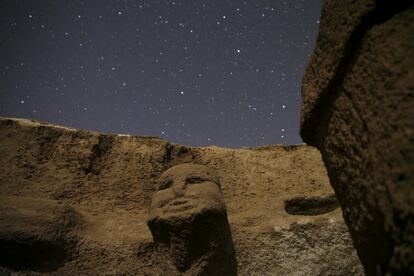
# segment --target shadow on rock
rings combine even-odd
[[[72,208],[56,201],[23,197],[9,196],[11,197],[1,197],[0,202],[0,266],[16,271],[52,272],[57,270],[64,265],[66,261],[70,259],[75,249],[78,239],[78,234],[82,224],[81,216]]]
[[[295,215],[299,215],[312,216],[319,215],[331,212],[340,207],[335,195],[331,195],[327,197],[297,197],[289,199],[285,201],[285,210],[288,214]]]

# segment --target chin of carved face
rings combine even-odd
[[[225,212],[225,208],[217,177],[203,166],[184,164],[172,168],[164,173],[160,178],[158,187],[158,191],[154,194],[150,214],[150,219],[167,219],[180,218],[200,214],[211,211],[218,212]]]

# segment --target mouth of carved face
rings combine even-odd
[[[175,199],[171,201],[166,205],[170,206],[176,206],[188,204],[192,201],[191,200],[186,198],[178,198],[180,199]]]
[[[196,208],[197,206],[196,200],[192,199],[194,198],[190,198],[180,197],[182,198],[175,199],[170,201],[166,204],[163,207],[164,214],[165,213],[174,213],[178,212],[189,211]]]

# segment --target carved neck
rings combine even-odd
[[[220,266],[219,262],[227,262],[226,266],[232,265],[235,260],[229,225],[225,214],[214,213],[200,215],[188,220],[173,221],[150,223],[149,224],[154,240],[154,251],[156,258],[163,268],[161,269],[173,275],[172,270],[182,273],[191,271],[191,275],[205,275],[206,271],[213,271]]]

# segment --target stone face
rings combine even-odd
[[[196,205],[205,207],[191,210],[223,210],[224,202],[236,257],[238,275],[362,275],[363,271],[342,217],[341,209],[331,205],[332,189],[319,153],[315,148],[304,145],[283,146],[278,145],[255,148],[229,149],[214,147],[195,148],[172,144],[157,138],[109,135],[55,126],[28,120],[0,118],[0,194],[4,197],[25,199],[5,204],[6,208],[24,206],[34,201],[36,206],[62,206],[54,213],[56,218],[66,218],[67,208],[82,222],[71,224],[61,224],[65,219],[42,219],[59,238],[42,238],[49,243],[69,242],[69,246],[58,247],[70,250],[66,258],[60,258],[58,264],[44,272],[56,275],[157,275],[159,260],[151,232],[147,224],[148,218],[192,218],[191,212],[175,216],[164,216],[156,210],[157,204],[152,204],[158,190],[168,190],[168,179],[196,182],[209,180],[196,192],[218,200],[207,200],[216,204]],[[183,219],[185,223],[177,226],[194,228],[193,235],[205,232],[197,230],[206,226],[208,233],[215,233],[214,223],[224,225],[222,216],[201,216],[202,220]],[[32,266],[26,268],[0,263],[0,275],[15,271],[22,275],[33,275],[40,270]],[[28,225],[45,234],[44,228],[21,222],[21,215],[12,211],[5,221],[23,229]],[[198,175],[187,175],[184,163],[197,164],[196,168],[210,168],[196,171]],[[177,234],[177,248],[184,248],[189,240]],[[290,214],[285,211],[285,202],[292,202],[296,212]],[[43,208],[35,207],[40,217],[46,216]],[[0,236],[7,228],[0,222]],[[181,275],[192,275],[193,271],[183,271]],[[184,268],[189,258],[183,257]],[[47,258],[42,261],[55,261]]]
[[[205,166],[188,163],[184,163],[173,167],[165,171],[160,177],[157,184],[157,190],[153,196],[149,217],[149,221],[165,221],[173,223],[177,220],[180,221],[193,218],[193,216],[207,212],[213,212],[220,213],[227,217],[224,201],[220,189],[220,185],[218,177],[212,170]]]
[[[232,238],[223,197],[221,193],[219,179],[214,171],[205,166],[188,163],[173,166],[161,175],[157,186],[157,190],[154,194],[148,221],[148,225],[151,231],[154,242],[154,251],[153,258],[160,275],[180,275],[180,273],[191,275],[237,275],[237,266]]]
[[[343,209],[345,219],[349,228],[359,255],[367,273],[371,275],[381,275],[387,273],[410,275],[414,273],[414,141],[413,136],[414,120],[414,8],[411,1],[361,1],[325,1],[316,48],[305,73],[302,89],[303,104],[302,109],[302,125],[301,134],[305,142],[319,148],[328,171],[329,177]]]

